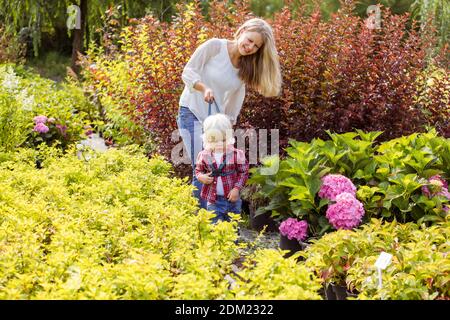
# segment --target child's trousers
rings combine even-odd
[[[231,202],[224,196],[217,196],[216,202],[212,203],[208,202],[207,205],[207,211],[212,211],[217,215],[213,218],[212,223],[216,223],[219,221],[230,221],[230,217],[228,214],[229,212],[237,214],[241,213],[242,202],[240,198],[235,202]]]

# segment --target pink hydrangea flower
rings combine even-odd
[[[39,124],[40,123],[44,124],[46,123],[48,118],[47,117],[43,115],[35,116],[33,120],[35,124]]]
[[[43,123],[40,122],[36,124],[33,130],[36,132],[41,133],[45,133],[49,131],[49,128]]]
[[[364,209],[363,204],[355,198],[353,194],[346,192],[344,192],[336,196],[336,203],[329,206],[326,212],[326,216],[330,223],[337,229],[351,229],[359,225],[361,222],[365,212]]]
[[[356,196],[356,188],[350,179],[342,175],[338,174],[330,174],[322,177],[322,184],[318,194],[322,198],[323,198],[335,201],[336,196],[344,192],[349,193]]]
[[[441,176],[437,175],[436,175],[434,176],[433,176],[428,179],[429,183],[429,185],[422,186],[421,190],[422,190],[423,194],[430,198],[437,195],[440,196],[444,196],[450,199],[450,194],[448,190],[448,184]]]
[[[287,219],[281,223],[279,229],[281,234],[285,236],[290,240],[295,239],[301,241],[306,239],[307,237],[308,223],[304,220],[300,220],[300,221],[294,218],[289,218]]]
[[[64,137],[66,135],[67,127],[66,125],[56,124],[56,126],[55,126],[60,132]]]

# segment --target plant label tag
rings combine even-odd
[[[376,268],[384,270],[390,264],[392,259],[392,255],[388,253],[384,252],[382,252],[378,258],[375,264],[375,266]]]

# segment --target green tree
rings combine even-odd
[[[60,46],[65,45],[72,46],[72,56],[78,51],[83,52],[87,48],[90,41],[100,39],[96,32],[102,28],[103,20],[98,17],[105,17],[105,11],[112,7],[116,7],[121,15],[121,25],[126,24],[129,18],[140,17],[152,13],[162,20],[168,21],[173,13],[175,4],[180,1],[172,0],[97,0],[93,1],[85,0],[0,0],[0,24],[8,31],[24,38],[29,38],[32,44],[30,48],[35,56],[39,55],[42,41],[44,34]],[[82,27],[81,29],[70,33],[69,38],[66,23],[68,17],[67,8],[72,5],[80,6]]]
[[[252,12],[261,17],[267,17],[273,15],[275,12],[280,10],[284,5],[284,1],[282,0],[252,0],[251,3],[251,8]]]
[[[415,0],[411,8],[412,15],[415,19],[420,20],[422,30],[431,26],[435,28],[439,35],[439,48],[449,43],[450,29],[450,0]]]

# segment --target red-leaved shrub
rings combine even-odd
[[[448,68],[439,59],[429,60],[427,53],[435,44],[435,39],[430,32],[427,36],[420,33],[417,28],[407,28],[408,15],[393,15],[388,10],[382,9],[381,29],[368,29],[365,20],[352,15],[353,1],[345,1],[338,12],[327,21],[323,21],[318,10],[309,15],[303,15],[300,7],[293,13],[287,6],[270,21],[274,31],[282,69],[283,83],[282,95],[276,98],[265,98],[249,89],[237,126],[280,130],[281,147],[286,146],[288,139],[308,141],[315,137],[326,137],[325,130],[340,133],[358,128],[366,131],[379,130],[385,131],[380,139],[385,140],[423,130],[426,125],[435,125],[439,132],[448,137],[449,93]],[[161,153],[168,157],[176,142],[171,141],[171,134],[176,128],[176,117],[178,110],[178,101],[184,85],[181,79],[182,70],[195,48],[210,37],[231,38],[237,27],[250,16],[249,1],[237,1],[233,4],[223,1],[211,1],[208,20],[201,13],[199,2],[189,5],[180,5],[178,15],[171,24],[161,22],[152,17],[146,17],[124,29],[121,36],[123,45],[111,56],[91,56],[90,61],[97,61],[101,58],[112,62],[102,67],[97,66],[94,78],[91,69],[85,69],[89,84],[106,91],[113,80],[114,61],[127,61],[130,82],[127,91],[110,93],[128,101],[129,107],[125,110],[134,121],[152,133]],[[439,77],[425,71],[431,68],[439,70]],[[430,86],[430,77],[436,78]]]

